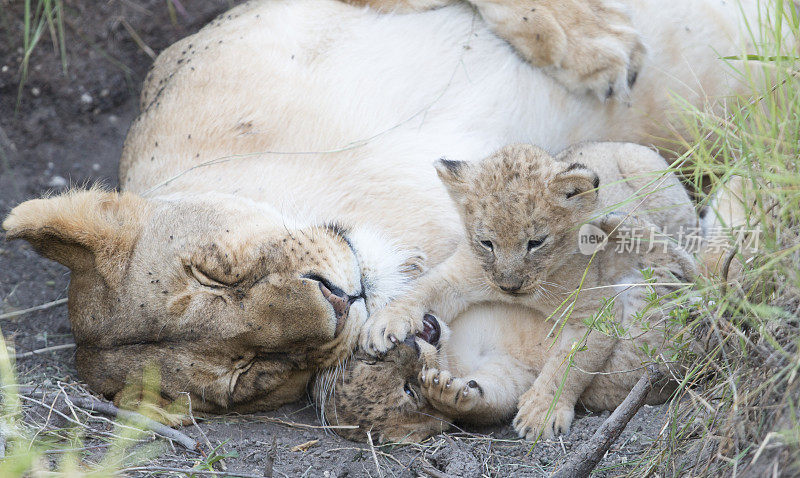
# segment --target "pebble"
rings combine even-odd
[[[31,93],[34,97],[38,97],[41,93],[41,92],[40,88],[36,87],[32,87],[31,89]]]
[[[93,100],[92,96],[88,93],[83,93],[80,99],[82,103],[86,104],[90,104],[94,101]]]
[[[96,172],[100,170],[100,165],[97,163],[93,163],[92,165],[92,169],[95,173]]]
[[[68,183],[66,179],[60,176],[57,175],[52,177],[48,184],[48,186],[56,188],[61,188],[66,187]]]
[[[9,67],[7,65],[3,65],[1,69],[0,67],[0,72],[1,70],[4,74],[5,73],[9,71]]]

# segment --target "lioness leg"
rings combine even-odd
[[[573,92],[592,92],[602,99],[617,95],[626,95],[636,79],[645,55],[645,47],[638,32],[632,26],[630,17],[618,2],[606,0],[468,0],[475,6],[496,34],[507,41],[528,61],[541,68]]]
[[[519,410],[513,422],[514,428],[520,436],[530,440],[551,438],[557,434],[568,431],[574,416],[574,408],[579,398],[595,377],[594,373],[602,370],[617,341],[592,330],[583,342],[586,328],[565,326],[541,372],[528,391],[523,394],[519,400]],[[572,356],[572,366],[569,366],[569,355],[575,343],[584,345]]]

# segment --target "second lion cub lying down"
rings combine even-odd
[[[481,423],[497,421],[518,410],[514,423],[517,432],[528,439],[547,438],[569,429],[578,400],[591,409],[612,409],[621,402],[641,374],[642,364],[666,349],[668,304],[655,307],[653,297],[667,297],[696,275],[694,258],[661,234],[695,226],[697,219],[687,194],[673,175],[660,173],[668,167],[662,158],[647,148],[626,144],[599,143],[573,147],[555,158],[531,145],[513,145],[478,164],[440,161],[436,168],[460,210],[467,236],[451,257],[418,280],[409,294],[391,303],[372,319],[362,341],[363,351],[379,355],[389,351],[382,362],[359,354],[342,369],[319,379],[315,393],[328,420],[382,430],[384,439],[421,439],[442,429],[442,419]],[[579,225],[588,222],[612,240],[634,226],[640,238],[659,240],[657,247],[646,244],[620,252],[610,245],[592,255],[579,247]],[[517,308],[512,321],[497,320],[479,304],[504,302]],[[650,395],[651,404],[665,400],[670,388],[663,388]],[[606,328],[593,326],[607,320]]]

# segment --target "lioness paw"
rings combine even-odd
[[[419,380],[422,394],[434,407],[445,413],[454,414],[469,412],[475,407],[483,395],[483,390],[475,380],[464,378],[455,377],[448,371],[431,368],[423,368],[419,375]]]
[[[409,336],[424,328],[423,319],[423,312],[414,308],[394,307],[390,305],[380,311],[370,318],[361,333],[360,346],[365,353],[375,356],[381,356],[403,341]]]
[[[550,412],[554,396],[544,394],[533,394],[526,399],[527,393],[520,400],[519,410],[513,421],[513,426],[519,437],[532,441],[540,439],[546,440],[569,431],[574,415],[574,406],[563,405],[557,402]]]
[[[643,64],[647,50],[638,31],[633,28],[631,20],[623,5],[611,0],[528,0],[521,2],[510,2],[499,5],[489,1],[475,0],[484,17],[497,34],[513,45],[522,57],[555,79],[572,92],[581,93],[589,92],[603,100],[614,97],[626,100]]]

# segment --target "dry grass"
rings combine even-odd
[[[741,197],[746,219],[744,227],[749,231],[760,227],[758,251],[748,255],[738,248],[723,256],[719,274],[710,276],[698,286],[704,298],[704,306],[687,327],[702,348],[702,354],[686,354],[692,364],[678,397],[672,403],[672,421],[650,453],[648,460],[631,475],[653,472],[674,476],[760,476],[800,474],[800,421],[797,414],[800,403],[800,353],[797,348],[800,335],[800,181],[800,58],[797,53],[800,39],[798,6],[788,1],[775,0],[766,19],[752,19],[750,34],[759,51],[744,52],[737,60],[747,60],[735,70],[750,87],[750,95],[730,99],[725,114],[685,107],[687,124],[692,134],[680,146],[687,151],[685,172],[694,183],[697,191],[711,189],[707,199],[739,176],[744,187]]]

